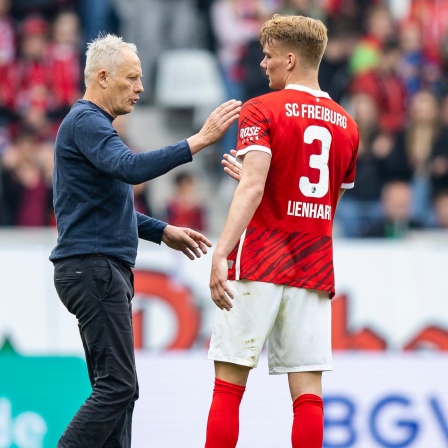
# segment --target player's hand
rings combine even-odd
[[[183,252],[189,259],[193,260],[201,257],[201,252],[206,255],[207,251],[207,248],[212,246],[211,242],[202,234],[191,229],[167,225],[164,230],[162,237],[162,241],[170,248]]]
[[[234,297],[232,290],[231,290],[227,281],[228,277],[228,270],[227,259],[214,256],[212,262],[210,281],[210,290],[212,299],[218,308],[229,311],[232,307],[232,301]]]
[[[224,171],[231,177],[240,182],[241,177],[241,173],[242,167],[241,163],[238,162],[235,157],[237,152],[236,150],[231,150],[229,154],[224,154],[221,162],[224,167]]]
[[[241,108],[242,102],[232,99],[222,104],[211,113],[198,133],[188,138],[187,141],[193,154],[208,146],[213,144],[220,140],[230,125],[238,119]]]

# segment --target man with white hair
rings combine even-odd
[[[57,243],[50,256],[55,268],[54,281],[59,297],[68,310],[76,316],[85,353],[92,392],[73,418],[58,443],[59,448],[131,447],[132,412],[139,392],[134,357],[131,301],[134,293],[132,268],[135,264],[138,237],[159,244],[163,241],[168,247],[181,251],[192,260],[204,253],[211,244],[205,236],[191,229],[175,227],[135,211],[133,200],[133,185],[155,178],[177,166],[191,161],[194,154],[219,140],[228,127],[237,119],[241,103],[232,99],[218,107],[208,118],[200,131],[187,139],[155,151],[135,154],[122,141],[111,124],[117,116],[131,113],[143,90],[141,66],[136,47],[113,35],[106,35],[98,38],[88,45],[85,73],[86,92],[83,99],[77,101],[60,125],[55,145],[54,202],[58,233]]]

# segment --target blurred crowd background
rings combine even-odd
[[[0,226],[42,227],[55,225],[52,207],[52,172],[54,140],[59,123],[74,102],[83,95],[83,72],[86,44],[100,33],[114,32],[137,45],[143,69],[145,91],[137,108],[150,126],[151,117],[167,115],[165,132],[172,133],[174,143],[181,122],[185,138],[197,129],[199,121],[186,103],[163,105],[157,90],[165,78],[160,64],[168,54],[173,55],[177,74],[193,87],[195,77],[201,82],[203,92],[205,70],[194,57],[206,55],[213,66],[216,87],[224,98],[247,99],[269,91],[267,79],[259,64],[263,56],[258,39],[260,25],[274,13],[302,14],[321,19],[328,27],[329,43],[320,68],[320,87],[353,116],[360,129],[360,144],[355,189],[346,192],[337,212],[335,232],[337,236],[353,238],[371,237],[398,238],[417,232],[448,228],[448,1],[437,0],[0,0]],[[202,163],[203,171],[179,170],[172,176],[162,204],[152,204],[152,182],[134,188],[137,209],[177,225],[188,226],[207,233],[219,231],[210,224],[217,196],[203,191],[202,175],[207,178],[207,189],[222,191],[227,181],[220,167],[221,155],[235,147],[237,129],[233,126]],[[134,151],[156,149],[158,126],[153,126],[145,145],[135,145],[128,131],[127,118],[114,121],[118,132]],[[175,93],[178,81],[172,81],[171,88]],[[193,75],[189,74],[188,62],[193,66]]]

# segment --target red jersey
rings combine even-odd
[[[340,188],[352,188],[354,184],[359,136],[357,125],[344,109],[332,100],[327,93],[296,85],[288,85],[285,89],[254,98],[245,103],[240,114],[237,150],[237,158],[253,150],[263,151],[271,154],[272,158],[263,196],[260,204],[237,245],[228,257],[230,280],[246,279],[287,285],[296,287],[328,291],[331,298],[334,294],[334,282],[332,236],[333,221]]]

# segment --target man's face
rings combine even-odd
[[[140,61],[137,55],[131,49],[124,49],[120,61],[115,73],[108,73],[107,94],[108,110],[114,117],[132,112],[139,98],[139,94],[144,91],[141,80],[142,74]]]
[[[266,42],[263,47],[263,52],[265,56],[260,65],[265,71],[269,79],[269,87],[272,89],[282,89],[285,87],[288,74],[287,68],[289,60],[288,59],[288,52],[275,40],[271,40],[270,42]]]

